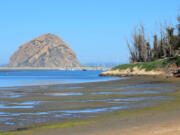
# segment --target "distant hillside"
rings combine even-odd
[[[45,34],[43,35],[38,37],[20,46],[18,50],[11,56],[10,61],[8,65],[10,67],[78,67],[82,65],[78,62],[78,61],[74,52],[67,43],[65,43],[62,39],[55,35],[51,34]]]

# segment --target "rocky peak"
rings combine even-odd
[[[48,33],[40,36],[20,46],[18,50],[11,56],[10,61],[8,65],[12,67],[76,67],[81,66],[76,57],[76,55],[69,45],[56,35]]]

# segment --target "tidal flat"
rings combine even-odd
[[[104,132],[116,129],[116,128],[125,129],[132,126],[142,125],[148,123],[155,123],[161,121],[175,118],[179,116],[180,109],[178,105],[180,102],[179,98],[180,96],[180,88],[179,79],[151,77],[143,76],[145,77],[135,77],[118,80],[103,82],[86,83],[76,84],[68,84],[36,86],[13,87],[7,88],[1,88],[0,101],[0,135],[11,134],[42,134],[46,132],[52,135],[59,134],[54,131],[57,131],[63,135],[72,134],[92,134],[98,132]],[[53,131],[47,131],[47,129],[53,129]]]

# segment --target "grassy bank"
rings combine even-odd
[[[176,56],[176,57],[167,58],[158,60],[151,62],[145,62],[137,63],[129,64],[125,64],[119,65],[111,69],[113,70],[117,70],[120,69],[118,70],[132,69],[136,67],[140,69],[145,69],[146,71],[155,70],[163,69],[171,65],[175,65],[174,64],[178,66],[180,66],[180,56]]]
[[[14,135],[26,133],[33,132],[40,130],[51,129],[62,128],[66,128],[75,126],[86,125],[95,123],[95,121],[78,121],[76,122],[70,122],[55,124],[46,125],[37,127],[32,127],[19,129],[16,131],[0,133],[0,135]]]

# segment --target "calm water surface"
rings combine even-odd
[[[89,82],[106,81],[118,79],[114,77],[100,77],[99,74],[104,71],[100,71],[102,70],[94,71],[71,71],[53,70],[14,70],[8,71],[0,71],[0,87],[5,87],[20,86],[39,85],[55,84],[68,83],[80,83]]]

